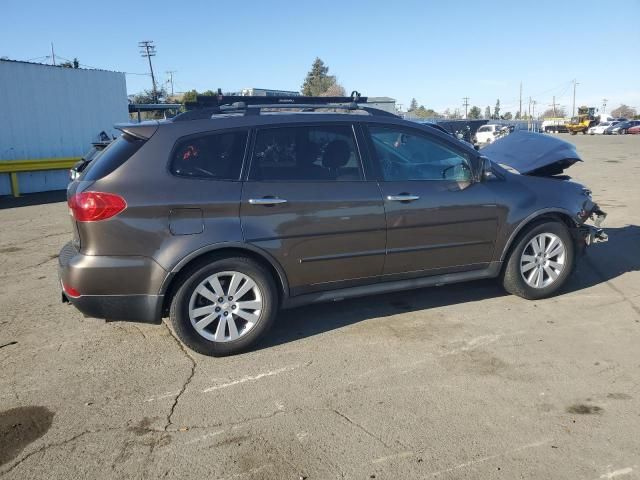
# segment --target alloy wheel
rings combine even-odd
[[[532,238],[523,250],[520,261],[520,271],[523,278],[528,285],[538,289],[547,287],[556,281],[564,269],[566,261],[566,250],[563,241],[556,235],[552,233],[541,233]]]
[[[262,294],[256,282],[246,274],[235,271],[225,271],[211,275],[197,285],[190,298],[188,313],[191,323],[198,334],[208,340],[216,342],[227,342],[235,340],[247,334],[256,324],[260,317],[263,306]]]

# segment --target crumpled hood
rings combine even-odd
[[[578,154],[574,145],[551,135],[525,131],[514,131],[514,132],[496,141],[482,149],[482,154],[487,157],[495,163],[507,165],[522,174],[541,176],[558,175],[575,163],[582,160]]]

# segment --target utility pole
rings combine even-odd
[[[467,114],[469,102],[469,97],[463,97],[463,105],[465,108],[465,119],[468,119]]]
[[[156,104],[158,100],[157,95],[156,83],[152,64],[151,57],[156,55],[155,46],[152,41],[142,41],[137,44],[141,48],[140,52],[142,57],[146,57],[148,60],[152,82],[152,96]]]
[[[580,83],[578,83],[575,78],[573,82],[574,83],[573,92],[573,100],[572,113],[572,117],[576,116],[575,115],[575,104],[576,90],[576,86]]]
[[[171,86],[171,94],[173,97],[174,93],[173,74],[177,72],[178,71],[166,71],[165,73],[169,75],[169,82]]]
[[[553,102],[548,106],[552,106],[553,110],[554,119],[556,116],[557,118],[556,107],[555,96],[553,96]]]
[[[53,42],[51,42],[51,47],[52,61],[52,65],[56,65],[55,55]]]
[[[604,114],[606,110],[606,107],[608,99],[604,98],[602,100],[602,114]]]
[[[522,82],[520,82],[520,86],[519,105],[519,113],[518,118],[521,119],[522,119]]]

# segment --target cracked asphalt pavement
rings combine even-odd
[[[609,215],[605,225],[611,241],[593,247],[581,261],[565,293],[543,301],[528,301],[505,294],[493,280],[418,290],[283,311],[269,336],[254,352],[220,359],[204,357],[183,348],[168,326],[107,322],[87,318],[59,300],[56,253],[71,236],[66,206],[58,193],[0,202],[0,478],[85,478],[348,479],[454,478],[640,479],[640,231],[640,136],[564,137],[576,143],[585,160],[568,172],[593,190],[595,198]]]

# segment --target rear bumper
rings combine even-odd
[[[125,295],[99,296],[83,295],[79,297],[71,297],[63,293],[64,298],[86,316],[101,319],[120,321],[127,321],[147,323],[160,323],[161,319],[161,312],[163,296],[141,295]]]
[[[81,254],[69,243],[62,248],[59,257],[59,276],[63,292],[63,301],[67,301],[87,316],[104,319],[154,323],[160,323],[164,296],[158,294],[163,281],[168,273],[150,258],[135,256],[94,256]]]

